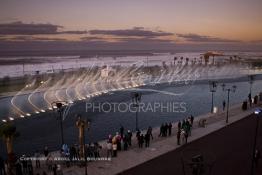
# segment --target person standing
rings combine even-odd
[[[178,130],[181,130],[181,121],[179,119],[178,126]]]
[[[152,127],[150,126],[149,126],[147,132],[153,141]]]
[[[171,136],[172,130],[172,125],[171,121],[168,125],[168,135]]]
[[[185,124],[186,126],[185,118],[182,122],[182,124],[181,129],[185,129]]]
[[[33,168],[32,161],[30,159],[28,162],[28,175],[33,175],[34,173],[33,172]]]
[[[23,174],[27,174],[28,172],[28,165],[26,160],[25,159],[26,156],[25,155],[21,156],[23,157],[21,164],[22,163]]]
[[[54,164],[52,168],[53,174],[53,175],[57,175],[57,164]]]
[[[193,127],[194,117],[192,114],[190,117],[191,124]]]
[[[185,142],[187,145],[188,136],[188,132],[186,130],[184,134],[185,138]]]
[[[15,165],[16,171],[16,175],[23,175],[22,168],[22,166],[19,160],[18,160]],[[0,174],[2,175],[2,173]]]
[[[125,134],[123,138],[124,148],[125,152],[127,150],[128,146],[128,134]]]
[[[162,136],[163,136],[164,130],[164,124],[161,124],[160,129],[159,137]]]
[[[164,135],[166,138],[168,129],[168,124],[166,123],[165,122],[164,129]]]
[[[180,145],[180,141],[181,131],[182,130],[178,129],[177,134],[177,145]]]
[[[136,133],[136,135],[138,146],[139,146],[140,137],[141,133],[139,129]]]
[[[222,104],[223,106],[223,112],[225,109],[226,103],[224,99]]]
[[[117,131],[115,136],[116,138],[117,143],[116,141],[117,145],[117,150],[121,151],[121,141],[122,139],[118,132]]]
[[[145,147],[149,147],[150,140],[150,136],[148,132],[145,134],[144,140],[145,138]]]
[[[113,157],[117,157],[117,146],[116,142],[113,142],[112,145],[113,153]]]
[[[129,129],[127,135],[128,133],[128,143],[130,147],[132,145],[131,141],[132,143],[132,133]]]
[[[144,139],[144,135],[142,133],[139,138],[139,148],[143,148]]]
[[[97,143],[99,142],[95,142],[94,145],[94,154],[95,158],[101,157],[100,156],[100,149],[102,149],[102,147]]]
[[[40,154],[38,150],[37,149],[35,153],[36,163],[35,161],[36,165],[36,168],[40,168],[40,162],[39,157],[40,159]]]
[[[5,163],[2,157],[0,157],[0,175],[5,175],[6,174],[5,167]]]
[[[47,145],[44,149],[44,153],[45,157],[47,157],[49,153]]]
[[[107,144],[107,158],[110,157],[112,157],[113,154],[112,149],[112,142],[108,141]]]
[[[122,139],[124,135],[124,128],[121,124],[120,131],[120,135]]]

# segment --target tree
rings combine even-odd
[[[0,126],[0,136],[6,144],[6,146],[8,157],[9,170],[8,170],[11,175],[12,173],[12,168],[14,164],[14,160],[13,145],[13,141],[17,136],[18,138],[19,134],[16,130],[16,127],[12,124],[9,122],[5,123]]]
[[[3,77],[2,81],[2,85],[6,86],[9,85],[10,81],[11,80],[9,76],[4,76],[6,77]]]

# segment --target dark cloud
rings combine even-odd
[[[94,35],[106,35],[117,36],[134,37],[153,37],[170,36],[174,34],[172,33],[160,31],[156,31],[146,30],[142,27],[135,27],[131,29],[115,30],[91,30],[90,29],[89,34]]]
[[[65,39],[61,38],[41,37],[36,37],[29,35],[22,35],[18,36],[6,37],[1,37],[0,35],[0,41],[17,41],[21,42],[36,41],[68,41]]]
[[[208,36],[201,35],[195,34],[176,34],[176,36],[177,36],[186,40],[186,41],[195,42],[214,42],[221,43],[236,42],[242,42],[238,40],[232,40],[220,38]]]
[[[104,42],[105,38],[101,37],[92,36],[88,36],[86,37],[81,37],[80,39],[83,41],[94,41],[103,40]]]
[[[166,43],[172,43],[175,41],[167,39],[150,38],[131,38],[125,37],[127,38],[117,38],[117,41],[120,42],[133,42],[142,43],[151,42]]]
[[[8,23],[4,23],[0,24],[0,35],[38,35],[42,34],[46,35],[51,34],[84,34],[88,32],[84,31],[58,31],[63,28],[62,26],[50,24],[43,24],[33,23],[27,24],[19,21],[19,22]]]
[[[66,39],[60,38],[55,38],[41,37],[33,37],[32,40],[35,41],[68,41]]]
[[[58,34],[86,34],[89,32],[85,31],[65,31],[61,32],[56,33]]]

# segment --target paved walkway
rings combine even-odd
[[[138,148],[136,139],[133,133],[133,144],[131,148],[127,151],[118,151],[118,154],[116,158],[112,158],[111,161],[103,161],[89,162],[87,170],[89,175],[110,175],[117,174],[143,163],[149,160],[157,157],[163,154],[178,148],[176,136],[177,128],[177,123],[173,123],[172,135],[168,137],[158,137],[159,131],[159,127],[153,129],[153,134],[154,138],[151,142],[149,148]],[[191,136],[188,138],[188,142],[191,142],[200,138],[210,133],[218,130],[226,126],[227,126],[225,121],[226,117],[226,112],[220,112],[216,114],[208,114],[196,117],[195,118],[194,124]],[[256,106],[243,112],[240,105],[236,105],[232,106],[229,112],[229,124],[237,121],[247,116],[253,112]],[[80,168],[76,166],[72,166],[68,168],[63,168],[63,174],[68,175],[80,175],[84,174],[84,168]],[[203,118],[207,119],[207,127],[203,128],[198,127],[198,121]],[[106,157],[106,141],[101,141],[100,143],[103,147],[100,156],[102,157]]]

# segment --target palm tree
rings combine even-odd
[[[190,58],[186,58],[186,65],[188,65],[189,59]]]
[[[8,170],[11,174],[12,168],[14,164],[14,159],[13,146],[13,142],[14,138],[18,137],[19,135],[20,134],[16,131],[16,127],[12,124],[9,122],[5,123],[0,126],[0,136],[6,144],[6,146],[8,157],[9,170]]]

